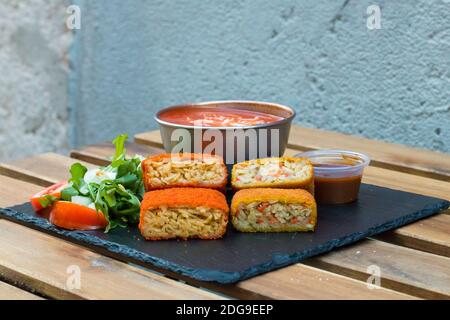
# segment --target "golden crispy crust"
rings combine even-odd
[[[250,227],[245,227],[239,226],[233,219],[232,221],[235,228],[235,229],[241,232],[250,233],[272,233],[274,232],[273,228],[269,226],[264,227],[259,225],[258,230],[257,230]],[[287,225],[282,227],[278,227],[275,232],[310,232],[314,231],[314,229],[312,230],[308,228],[299,226],[298,226]]]
[[[170,189],[165,189],[153,191],[145,193],[144,198],[141,204],[141,211],[162,206],[173,207],[187,206],[190,207],[206,207],[221,210],[228,213],[229,209],[224,195],[216,190],[203,188],[174,188]]]
[[[150,156],[142,161],[143,180],[144,184],[145,190],[148,191],[163,189],[183,187],[196,188],[209,188],[219,190],[223,192],[226,190],[227,179],[228,177],[228,172],[222,158],[218,156],[205,154],[184,153],[176,155],[172,154],[162,154]],[[223,170],[223,180],[219,183],[209,183],[204,181],[200,184],[197,182],[177,183],[173,183],[169,185],[163,186],[156,186],[151,184],[147,178],[149,174],[148,169],[148,164],[151,162],[160,162],[165,160],[169,161],[173,157],[177,157],[182,160],[188,160],[211,159],[217,159]]]
[[[255,188],[253,189],[244,189],[237,192],[234,196],[232,200],[231,206],[231,210],[232,214],[236,212],[239,204],[242,203],[249,204],[247,203],[257,202],[278,201],[282,203],[291,204],[304,204],[305,206],[312,207],[317,205],[314,198],[308,191],[301,189],[288,189],[266,188]]]
[[[160,154],[154,155],[147,157],[148,158],[143,161],[149,160],[150,161],[154,161],[158,162],[175,158],[182,160],[188,160],[215,159],[222,163],[223,163],[223,158],[219,156],[215,155],[207,154],[185,153],[181,153],[179,154]]]
[[[199,235],[188,237],[209,240],[222,238],[225,234],[229,216],[228,218],[229,208],[225,197],[221,192],[212,189],[196,188],[174,188],[172,189],[165,189],[148,192],[145,194],[141,205],[139,229],[146,240],[162,240],[175,239],[175,238],[187,240],[188,238],[180,237],[174,237],[170,236],[166,237],[153,237],[145,236],[143,231],[144,223],[144,218],[148,211],[162,206],[171,207],[182,207],[182,206],[195,208],[200,207],[204,207],[223,211],[224,223],[221,228],[215,234],[205,235]]]
[[[226,189],[226,181],[224,181],[219,184],[201,183],[203,184],[191,183],[175,183],[165,186],[152,186],[149,184],[145,184],[146,186],[145,187],[146,191],[153,191],[166,189],[177,188],[205,188],[217,190],[223,193],[225,193]]]
[[[317,223],[317,205],[315,199],[308,191],[301,189],[285,189],[263,188],[256,188],[252,189],[244,189],[237,192],[232,199],[231,208],[231,216],[233,224],[238,231],[247,232],[274,232],[270,227],[265,228],[261,225],[260,230],[256,231],[253,229],[240,227],[237,222],[236,217],[240,203],[247,204],[255,202],[262,202],[277,201],[284,204],[300,204],[311,209],[312,213],[310,219],[310,223],[315,227]],[[277,230],[277,232],[308,231],[312,231],[304,227],[287,225]]]
[[[308,178],[295,181],[264,182],[260,181],[254,181],[254,183],[247,184],[243,185],[236,181],[237,176],[235,171],[239,168],[244,168],[250,165],[256,161],[258,163],[263,163],[266,161],[272,160],[275,158],[256,159],[247,161],[234,165],[232,170],[231,185],[234,190],[238,190],[254,188],[272,188],[295,189],[303,189],[307,190],[314,195],[314,170],[312,164],[309,159],[305,158],[283,157],[281,158],[276,158],[281,161],[292,162],[304,162],[306,167],[308,165]]]

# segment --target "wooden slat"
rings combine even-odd
[[[114,154],[115,148],[110,142],[104,142],[106,143],[97,144],[93,146],[87,146],[77,150],[73,150],[70,155],[73,158],[89,162],[93,164],[100,165],[104,165],[110,163],[110,157]],[[127,143],[126,146],[127,155],[132,156],[138,154],[144,156],[151,154],[160,153],[161,149],[134,143]]]
[[[278,299],[328,299],[332,300],[339,299],[343,299],[344,295],[354,300],[394,299],[413,299],[412,296],[406,295],[402,297],[399,293],[392,290],[382,289],[370,290],[364,281],[353,280],[345,276],[330,272],[325,271],[303,264],[296,264],[285,268],[267,273],[252,279],[244,281],[238,284],[239,287],[256,292],[269,292],[271,297]]]
[[[70,172],[69,172],[71,165],[78,162],[89,168],[94,168],[100,165],[107,165],[111,162],[106,155],[105,149],[114,152],[113,147],[107,147],[100,144],[98,149],[96,149],[92,146],[88,147],[89,151],[81,150],[80,154],[89,154],[88,159],[95,158],[97,163],[102,163],[97,165],[81,160],[68,157],[54,153],[48,153],[6,163],[0,163],[0,174],[16,179],[46,187],[61,181],[66,180],[70,177]],[[138,149],[140,145],[132,144],[130,150]],[[36,182],[36,177],[38,177],[39,183]]]
[[[150,272],[144,272],[138,268],[92,252],[81,247],[45,234],[5,220],[0,220],[0,275],[9,281],[23,283],[28,287],[32,288],[46,296],[59,299],[222,299],[220,296],[181,283]],[[0,189],[0,207],[4,207],[25,202],[30,195],[40,190],[39,186],[6,177],[0,175],[0,185],[5,186]],[[68,275],[66,271],[70,265],[78,266],[81,271],[81,290],[68,290],[66,284]]]
[[[365,280],[371,275],[368,271],[368,266],[378,266],[381,272],[381,286],[429,299],[450,299],[450,258],[443,257],[436,255],[416,250],[401,247],[380,241],[372,240],[366,240],[353,245],[330,253],[317,258],[308,260],[306,263],[312,266],[323,268],[327,270],[358,279]]]
[[[153,130],[155,131],[150,131],[142,133],[137,134],[134,136],[134,140],[137,144],[141,144],[155,147],[156,148],[163,148],[163,145],[161,135],[159,130]]]
[[[55,183],[69,178],[69,172],[68,170],[73,163],[79,162],[89,168],[96,167],[93,164],[82,161],[75,161],[71,158],[53,153],[47,153],[18,160],[8,163],[0,163],[0,174],[24,181],[43,186],[48,186],[50,182]],[[65,174],[61,176],[61,167],[65,168]]]
[[[450,181],[450,155],[448,154],[413,148],[398,144],[388,143],[340,133],[310,128],[305,128],[293,125],[291,129],[288,145],[289,148],[302,151],[320,149],[343,149],[361,152],[369,155],[372,159],[372,166],[380,167],[446,181]],[[139,143],[161,148],[162,144],[159,131],[153,131],[135,135],[135,141]]]
[[[0,281],[0,300],[42,300],[44,299],[40,297],[23,290],[5,283]]]
[[[221,291],[225,294],[240,298],[283,298],[304,299],[308,298],[323,299],[354,299],[359,297],[370,299],[411,299],[411,296],[391,291],[386,289],[374,290],[367,289],[365,283],[336,275],[332,275],[325,271],[303,266],[292,266],[276,272],[276,278],[272,279],[269,275],[264,275],[242,282],[236,285],[222,286],[210,283],[204,283],[205,286],[213,290]],[[1,199],[12,198],[12,201],[7,204],[0,202],[0,206],[5,206],[10,204],[23,202],[27,195],[34,193],[39,187],[28,184],[23,182],[0,176],[0,184],[3,179],[3,185],[9,185],[11,190],[15,190],[17,192],[5,194]],[[317,283],[317,279],[325,279],[329,290],[319,290],[313,291],[305,290],[305,288],[313,288]],[[297,279],[300,274],[303,274],[303,268],[306,268],[306,274],[301,277],[302,285],[297,285],[293,286],[293,279]],[[58,167],[62,170],[61,176],[65,174],[68,164],[67,164]],[[189,282],[198,285],[199,283],[190,279],[182,279]],[[60,240],[47,241],[52,244],[48,250],[52,250],[54,242]],[[277,283],[267,288],[266,286],[268,282]],[[129,283],[128,287],[133,288],[134,283]],[[61,180],[62,177],[56,177],[55,180]],[[20,233],[29,234],[25,230]],[[24,250],[30,249],[25,246]]]
[[[450,257],[450,235],[449,231],[450,221],[450,215],[440,214],[428,219],[424,219],[416,223],[405,226],[400,229],[387,232],[375,237],[377,239],[404,246],[448,257]]]
[[[363,182],[374,185],[387,187],[393,189],[426,195],[442,199],[450,200],[450,181],[448,182],[433,179],[395,171],[391,170],[373,167],[369,167],[364,171]]]

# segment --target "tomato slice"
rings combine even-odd
[[[44,209],[40,202],[40,200],[46,199],[45,198],[45,196],[50,195],[60,199],[61,195],[61,191],[68,185],[68,181],[61,181],[36,194],[31,197],[30,201],[33,208],[36,212],[40,211]]]
[[[103,229],[109,224],[102,213],[88,207],[70,202],[62,201],[58,201],[53,204],[50,212],[49,219],[51,223],[59,227],[70,230],[79,230],[83,231]]]

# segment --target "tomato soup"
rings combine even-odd
[[[170,123],[182,125],[201,125],[205,127],[241,127],[265,124],[279,121],[285,118],[270,114],[254,111],[235,108],[231,108],[219,107],[215,108],[195,107],[189,107],[187,108],[176,108],[165,111],[159,115],[159,119]]]

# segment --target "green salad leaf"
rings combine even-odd
[[[66,201],[71,201],[72,196],[76,196],[80,195],[80,193],[75,187],[71,186],[69,186],[61,191],[61,200]]]
[[[126,162],[125,157],[126,154],[125,143],[128,138],[127,134],[123,134],[118,136],[114,139],[112,143],[115,145],[116,149],[115,154],[112,160],[111,167],[116,168],[120,166],[122,164]]]
[[[53,202],[58,201],[58,198],[55,197],[51,195],[45,195],[45,196],[41,198],[38,200],[42,207],[45,208],[49,207]]]
[[[67,201],[71,201],[73,196],[79,196],[88,197],[92,202],[96,210],[102,212],[109,223],[105,231],[105,233],[117,227],[125,227],[130,224],[136,224],[139,220],[140,206],[144,193],[144,185],[142,179],[142,175],[141,164],[143,157],[137,155],[132,158],[127,158],[125,146],[128,136],[125,134],[117,136],[113,141],[116,151],[109,166],[96,169],[95,173],[90,175],[96,178],[92,179],[87,178],[88,169],[80,163],[76,163],[72,165],[70,170],[71,176],[68,187],[61,191],[61,199]],[[98,179],[97,176],[103,177]]]

